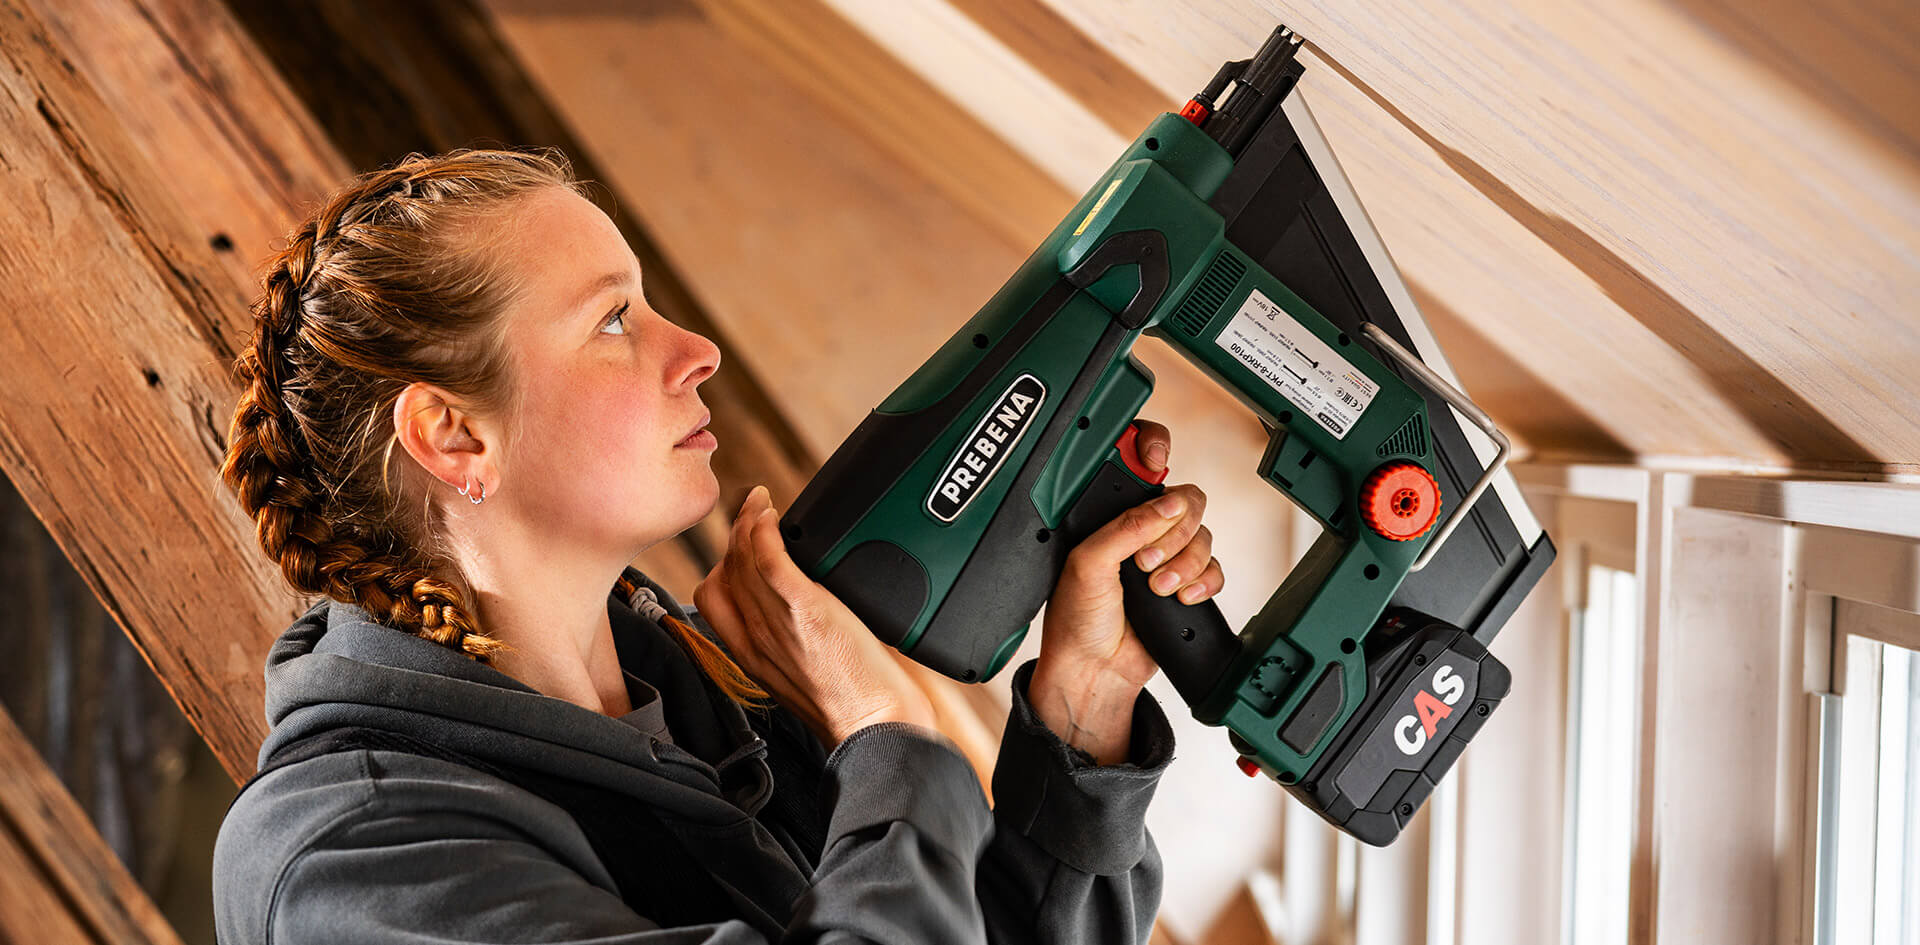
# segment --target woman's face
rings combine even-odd
[[[525,288],[509,312],[505,328],[521,397],[520,412],[507,420],[509,437],[500,485],[526,525],[585,544],[578,552],[632,555],[687,528],[708,514],[718,497],[718,484],[709,462],[716,444],[710,432],[687,438],[710,417],[696,387],[716,371],[721,353],[709,339],[674,325],[652,310],[643,294],[639,262],[612,221],[588,200],[556,187],[530,197],[514,218],[516,230],[498,243],[516,261]]]

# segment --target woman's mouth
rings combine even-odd
[[[701,419],[695,431],[675,444],[675,448],[713,449],[717,447],[717,438],[710,432],[706,428],[712,418],[710,412]]]

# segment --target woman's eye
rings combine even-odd
[[[621,330],[611,334],[622,335],[627,334],[624,320],[624,316],[628,310],[630,303],[622,305],[619,309],[609,315],[602,323],[603,327],[617,322],[621,325]]]

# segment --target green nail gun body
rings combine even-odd
[[[957,680],[984,681],[1002,669],[1056,583],[1070,549],[1094,530],[1163,489],[1134,453],[1134,423],[1154,378],[1129,352],[1143,333],[1161,338],[1235,396],[1264,424],[1270,440],[1257,473],[1318,521],[1324,532],[1254,618],[1235,634],[1211,600],[1192,606],[1152,593],[1131,560],[1121,569],[1129,622],[1200,721],[1225,727],[1249,774],[1265,772],[1335,825],[1374,845],[1391,841],[1509,688],[1508,672],[1484,648],[1553,558],[1553,548],[1504,470],[1505,438],[1447,379],[1443,359],[1297,93],[1299,37],[1281,27],[1252,59],[1231,62],[1179,113],[1163,113],[1137,137],[1001,289],[846,439],[788,510],[780,525],[792,557],[895,648]],[[1487,434],[1476,445],[1460,418]]]

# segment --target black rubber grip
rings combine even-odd
[[[1172,595],[1160,596],[1149,588],[1146,575],[1131,556],[1120,567],[1126,617],[1143,644],[1188,705],[1196,705],[1210,693],[1241,648],[1241,642],[1211,599],[1189,606]],[[1164,486],[1143,484],[1117,460],[1103,464],[1067,515],[1065,529],[1074,545],[1121,514],[1164,493]]]
[[[1240,642],[1211,598],[1193,605],[1180,602],[1174,595],[1160,596],[1149,589],[1147,575],[1131,557],[1120,568],[1126,616],[1142,643],[1184,700],[1191,706],[1206,698],[1240,649]]]

